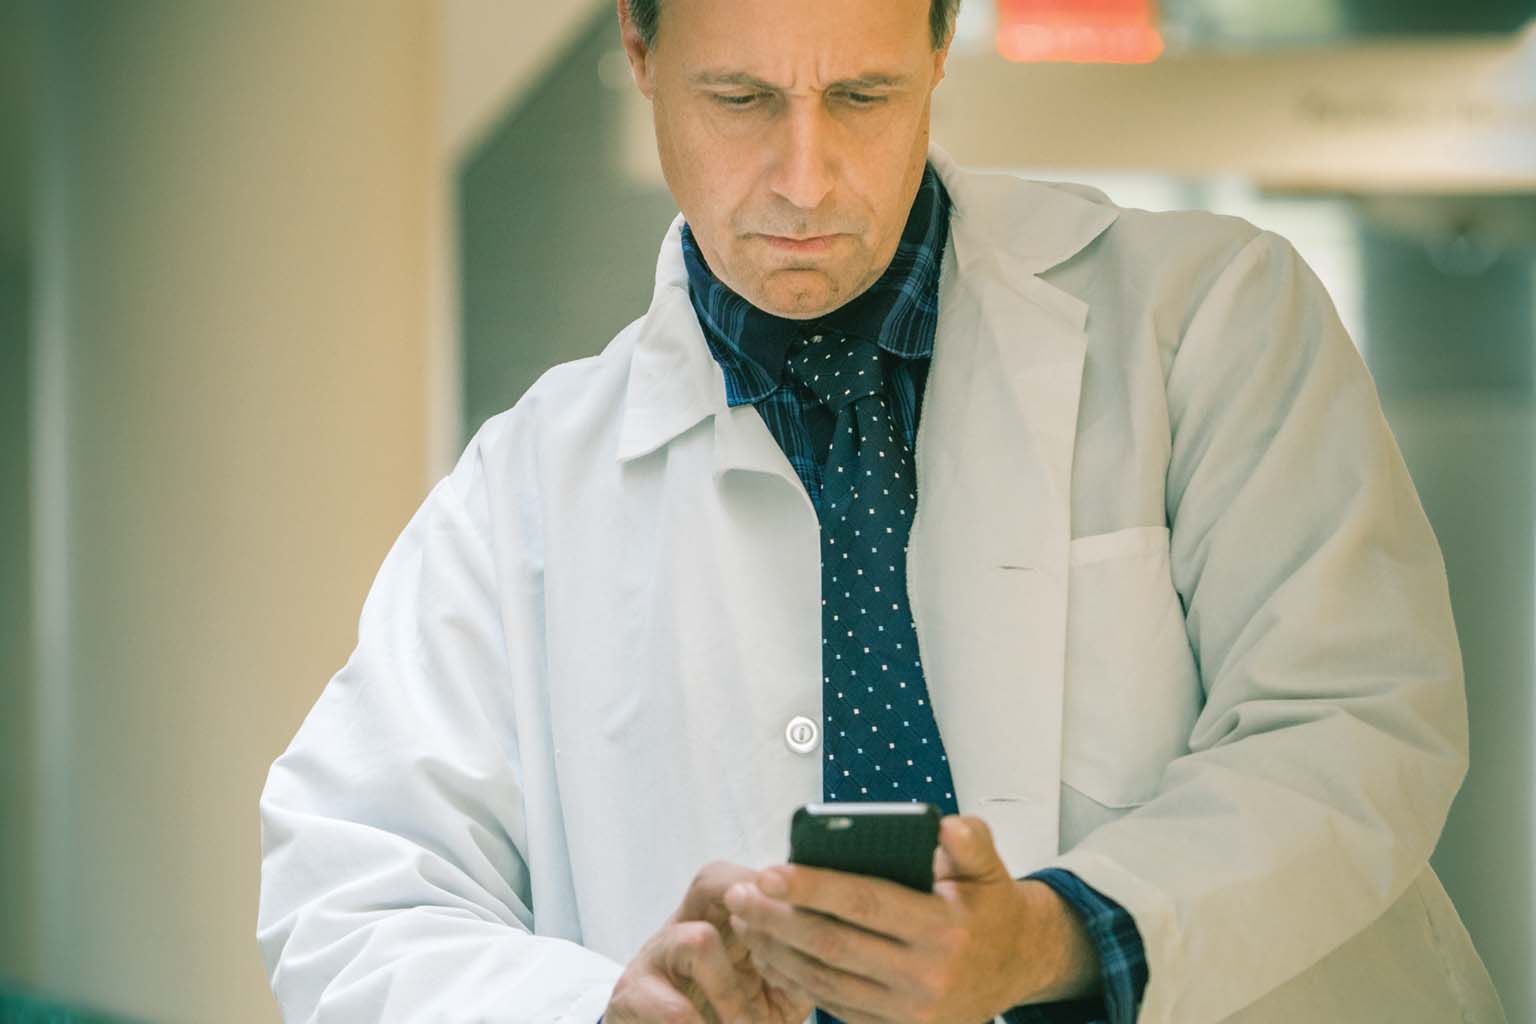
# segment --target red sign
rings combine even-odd
[[[997,49],[1003,57],[1018,62],[1047,61],[1143,63],[1155,60],[1163,51],[1163,39],[1157,27],[1156,0],[997,0]]]

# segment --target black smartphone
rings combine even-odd
[[[795,812],[791,824],[789,862],[884,878],[929,893],[933,886],[933,858],[938,842],[941,813],[937,806],[921,803],[851,802],[804,805]]]

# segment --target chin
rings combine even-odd
[[[824,280],[811,287],[797,288],[781,285],[774,288],[759,289],[752,301],[761,309],[774,315],[789,319],[813,319],[831,312],[848,301],[847,297],[827,286]]]
[[[802,301],[776,302],[765,299],[759,306],[763,311],[782,318],[796,320],[812,320],[832,311],[841,303],[828,302],[824,299],[818,300],[807,299]]]

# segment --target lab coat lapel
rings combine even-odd
[[[658,259],[652,303],[641,325],[630,370],[617,455],[624,462],[660,448],[707,417],[713,417],[715,478],[733,469],[774,474],[798,484],[793,468],[753,406],[728,407],[721,370],[711,355],[689,298],[686,266],[682,258],[681,235],[682,216],[676,217],[663,241]]]
[[[1073,455],[1086,344],[1086,305],[1034,276],[1078,251],[1114,221],[1114,210],[1040,185],[960,173],[937,153],[935,160],[956,203],[940,296],[940,321],[917,447],[919,507],[909,551],[909,587],[931,697],[963,811],[987,820],[1003,859],[1017,877],[1057,854]]]
[[[626,387],[616,457],[623,462],[654,452],[696,424],[726,407],[723,380],[717,365],[710,357],[689,298],[686,270],[683,262],[680,231],[683,220],[679,214],[665,235],[658,258],[652,302],[639,326]]]

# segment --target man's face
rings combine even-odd
[[[655,48],[646,49],[631,25],[624,23],[625,44],[641,90],[652,100],[659,155],[665,178],[711,269],[724,283],[762,310],[787,318],[810,320],[841,306],[874,284],[893,257],[922,175],[928,147],[931,92],[942,77],[946,51],[933,51],[927,0],[664,0]]]

